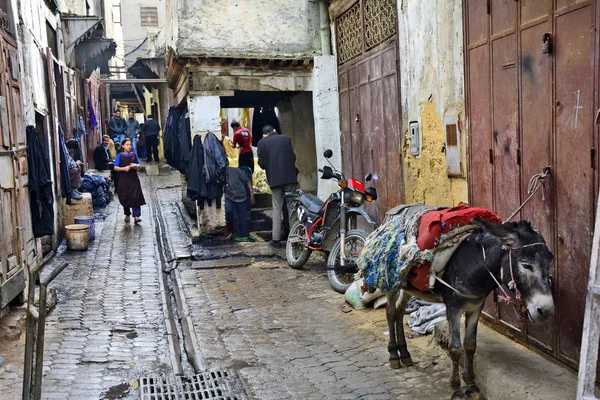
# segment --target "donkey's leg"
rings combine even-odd
[[[397,309],[397,303],[400,293],[399,291],[392,291],[387,293],[387,300],[386,317],[388,324],[389,335],[388,350],[390,356],[389,361],[391,369],[397,369],[401,368],[400,359],[398,352],[396,329]]]
[[[463,378],[465,384],[470,387],[468,390],[469,394],[468,398],[477,399],[481,398],[479,389],[475,384],[474,367],[474,356],[476,349],[477,330],[479,319],[483,305],[483,301],[477,310],[465,313],[465,331],[464,346],[463,346],[465,354]]]
[[[449,353],[452,363],[452,369],[450,381],[450,384],[454,390],[459,390],[461,386],[459,371],[459,364],[462,353],[462,349],[460,337],[460,321],[462,310],[457,308],[449,307],[447,306],[447,317],[449,325],[449,334],[450,338],[449,347]]]
[[[397,306],[396,315],[397,313],[396,322],[396,332],[397,338],[398,348],[400,352],[400,360],[405,367],[412,366],[413,362],[410,354],[407,348],[407,344],[405,336],[404,328],[404,324],[403,320],[408,302],[412,296],[402,291],[401,292],[399,302]]]

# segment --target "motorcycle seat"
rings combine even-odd
[[[300,196],[299,201],[310,213],[317,214],[320,212],[325,202],[313,195],[308,193],[305,193]]]

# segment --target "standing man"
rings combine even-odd
[[[146,150],[148,158],[145,160],[149,163],[153,161],[153,156],[155,162],[159,163],[158,147],[159,141],[160,126],[158,122],[154,120],[151,114],[146,117],[148,118],[143,127],[142,132],[145,137],[146,145]]]
[[[95,149],[93,155],[95,167],[99,171],[112,169],[113,161],[111,157],[109,148],[111,139],[108,135],[104,135],[101,143]]]
[[[291,140],[288,136],[278,134],[271,125],[266,125],[263,129],[263,133],[267,134],[267,137],[260,140],[258,144],[258,165],[266,171],[267,180],[272,192],[273,221],[272,236],[272,240],[268,242],[271,246],[276,248],[280,247],[282,210],[285,200],[288,212],[288,216],[292,214],[293,210],[293,200],[284,198],[285,192],[292,192],[296,190],[297,184],[296,154],[294,152]]]
[[[111,139],[116,143],[121,143],[127,131],[127,125],[125,121],[121,116],[120,110],[116,110],[114,117],[112,117],[108,125],[109,134]]]
[[[241,167],[246,167],[250,168],[253,175],[254,171],[254,162],[252,144],[252,135],[247,128],[242,128],[237,120],[233,120],[230,127],[234,130],[233,143],[234,147],[240,147],[239,161],[238,166]]]
[[[134,114],[130,111],[128,119],[126,122],[126,136],[132,140],[132,151],[137,154],[137,139],[139,134],[141,130],[139,122],[134,118]]]

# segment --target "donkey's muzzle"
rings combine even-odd
[[[555,308],[553,299],[552,295],[548,294],[537,294],[532,297],[529,301],[527,305],[528,316],[531,322],[537,323],[541,323],[549,319],[554,313]]]

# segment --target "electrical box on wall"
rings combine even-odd
[[[461,135],[458,123],[458,117],[454,116],[444,117],[445,143],[446,167],[447,175],[454,177],[464,177],[462,158],[461,143]]]
[[[414,156],[420,156],[420,137],[419,124],[417,121],[409,122],[409,138],[410,144],[409,148],[410,150],[410,154]]]

